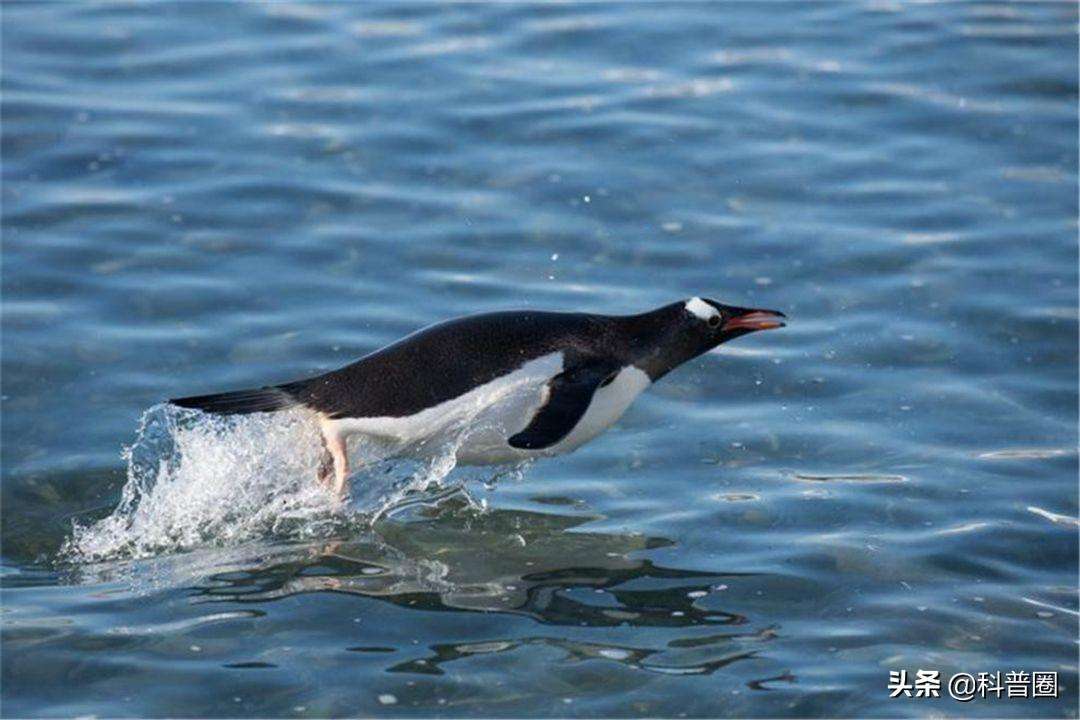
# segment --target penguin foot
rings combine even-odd
[[[344,436],[334,431],[331,425],[324,420],[321,425],[323,439],[326,450],[319,469],[319,478],[340,500],[344,498],[349,471],[347,449]]]

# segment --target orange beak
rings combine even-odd
[[[784,322],[779,319],[787,317],[780,311],[753,309],[731,318],[723,324],[722,331],[743,330],[752,331],[773,329],[786,326]]]

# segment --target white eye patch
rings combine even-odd
[[[714,317],[719,316],[719,312],[716,308],[697,297],[693,297],[685,303],[685,309],[703,321],[707,321]]]

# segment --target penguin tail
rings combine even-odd
[[[291,383],[283,386],[272,386],[221,393],[170,399],[169,403],[179,407],[196,409],[209,413],[222,415],[243,414],[284,410],[302,404],[290,391],[302,383]]]

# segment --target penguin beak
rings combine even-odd
[[[739,330],[746,332],[779,328],[786,325],[779,319],[787,317],[781,312],[772,310],[756,309],[744,309],[740,308],[737,314],[726,321],[722,327],[723,332],[727,332]]]

